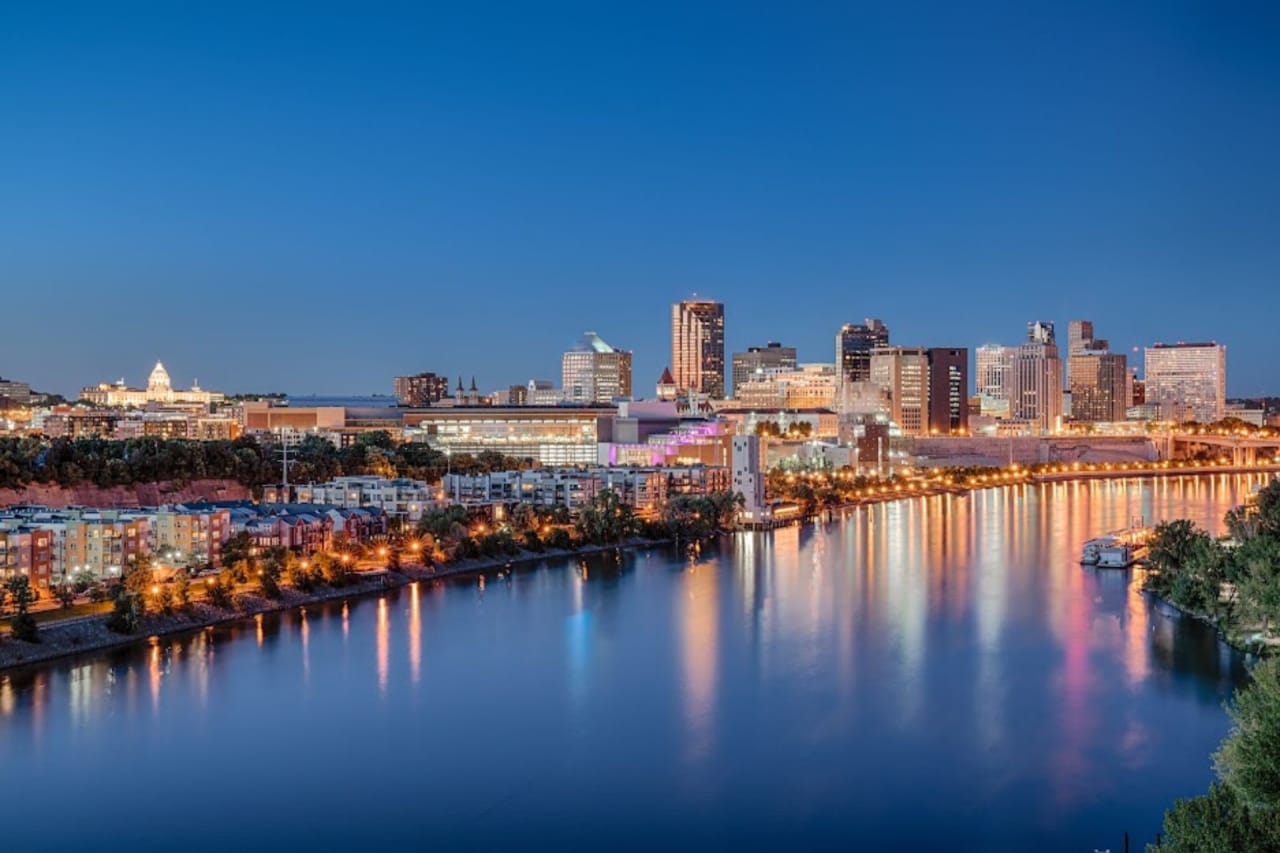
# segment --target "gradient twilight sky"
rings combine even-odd
[[[725,300],[728,349],[777,339],[799,347],[801,361],[831,360],[837,326],[875,315],[890,324],[894,343],[968,346],[1021,340],[1027,320],[1088,317],[1116,347],[1205,338],[1228,343],[1231,394],[1280,393],[1275,315],[1280,308],[1280,13],[1275,3],[737,3],[551,4],[6,3],[0,11],[0,374],[64,393],[121,376],[138,385],[161,357],[176,382],[234,391],[389,393],[392,374],[426,370],[477,377],[485,390],[559,373],[559,355],[586,329],[635,352],[636,393],[648,393],[669,356],[669,303],[693,292]]]

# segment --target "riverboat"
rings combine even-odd
[[[1147,543],[1152,533],[1151,528],[1140,524],[1084,542],[1080,561],[1082,565],[1096,566],[1102,568],[1128,568],[1146,556]]]

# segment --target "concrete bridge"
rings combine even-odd
[[[1253,466],[1280,457],[1280,435],[1269,437],[1236,434],[1204,433],[1193,431],[1173,431],[1159,436],[1162,458],[1167,459],[1188,457],[1205,450],[1218,453],[1230,461],[1233,466]]]

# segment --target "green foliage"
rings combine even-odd
[[[162,613],[168,614],[172,612],[174,605],[174,592],[170,585],[166,584],[162,584],[154,595],[154,599],[155,607]]]
[[[622,501],[617,492],[611,489],[605,489],[593,497],[591,501],[580,510],[576,528],[581,538],[591,544],[614,544],[638,533],[639,526],[632,507]]]
[[[8,596],[12,600],[15,612],[10,625],[12,635],[17,639],[29,642],[39,642],[38,627],[33,617],[29,614],[28,609],[30,605],[34,600],[34,596],[28,577],[21,575],[16,575],[9,579],[6,585]]]
[[[128,634],[136,633],[140,627],[143,610],[139,596],[123,590],[115,598],[113,611],[106,621],[106,627],[115,633]]]
[[[153,575],[150,567],[136,566],[126,572],[123,579],[123,591],[135,598],[134,605],[141,615],[146,613],[146,597],[150,592],[153,585]],[[120,595],[116,595],[117,601]]]
[[[1235,725],[1215,757],[1215,766],[1220,777],[1242,802],[1259,809],[1280,809],[1280,660],[1270,659],[1254,667],[1252,684],[1237,692],[1230,712]]]
[[[1148,846],[1149,853],[1220,853],[1262,853],[1279,849],[1280,835],[1276,830],[1274,815],[1254,812],[1241,802],[1230,787],[1214,782],[1206,795],[1180,800],[1164,815],[1164,844],[1159,848]]]
[[[189,577],[184,573],[180,574],[174,585],[174,600],[177,606],[183,610],[187,610],[191,604],[191,585]]]
[[[70,583],[65,583],[57,585],[53,588],[53,592],[61,607],[65,609],[71,607],[74,603],[76,595],[76,588]]]
[[[756,435],[764,437],[799,439],[807,439],[812,433],[812,424],[804,421],[791,423],[784,432],[777,421],[759,421],[756,425]]]
[[[662,525],[667,535],[679,539],[703,539],[732,527],[735,516],[742,503],[741,495],[734,493],[718,493],[706,496],[681,495],[669,500],[662,513]]]
[[[487,534],[481,537],[477,542],[477,547],[480,554],[486,557],[493,558],[501,556],[514,556],[518,554],[520,549],[510,533],[501,531]]]
[[[223,570],[216,578],[212,578],[206,583],[207,597],[210,604],[217,608],[225,610],[230,609],[234,606],[233,594],[235,589],[236,581],[233,573],[228,570]]]
[[[455,525],[460,525],[465,529],[470,520],[467,510],[463,506],[452,505],[441,509],[435,509],[423,514],[418,523],[417,530],[419,534],[431,535],[438,539],[449,537]]]
[[[223,543],[221,553],[221,561],[223,566],[230,566],[242,561],[247,562],[253,549],[253,539],[247,532],[242,531],[230,537]]]
[[[272,446],[245,435],[233,441],[200,441],[151,437],[124,440],[18,437],[0,437],[0,488],[19,488],[33,483],[73,486],[85,483],[108,487],[167,481],[183,483],[198,479],[227,479],[252,487],[281,481],[280,461]],[[340,449],[319,436],[307,436],[290,456],[291,478],[296,482],[324,482],[337,476],[374,473],[435,481],[449,468],[465,474],[529,467],[527,460],[509,459],[499,454],[456,455],[450,460],[424,442],[396,443],[386,431],[363,434],[352,446]]]

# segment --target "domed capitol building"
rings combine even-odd
[[[167,405],[207,405],[224,400],[223,393],[201,390],[196,381],[190,390],[175,390],[167,371],[161,362],[157,362],[148,379],[146,388],[142,389],[127,387],[122,377],[115,385],[105,383],[82,389],[79,398],[98,406],[121,408],[137,407],[144,408],[152,404]]]

